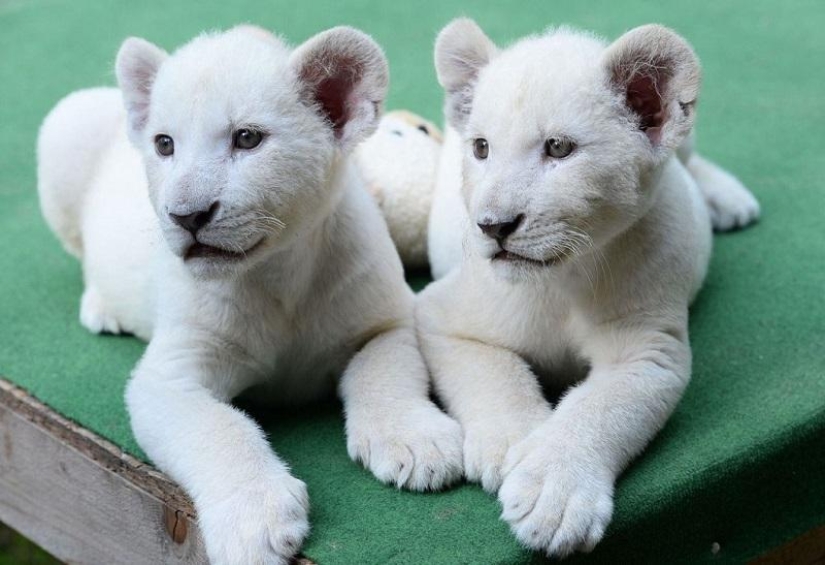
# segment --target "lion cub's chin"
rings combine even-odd
[[[229,278],[237,276],[251,269],[265,258],[271,250],[272,245],[266,237],[263,237],[247,248],[228,249],[199,242],[190,244],[181,250],[178,254],[191,275],[202,280]]]
[[[511,251],[501,249],[490,254],[488,260],[495,276],[502,280],[514,283],[521,282],[527,282],[538,279],[557,276],[569,261],[569,257],[562,255],[558,255],[543,259],[536,259]]]

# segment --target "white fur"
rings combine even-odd
[[[394,111],[383,116],[375,132],[356,149],[355,156],[357,165],[369,191],[376,200],[387,222],[392,239],[405,266],[411,268],[427,268],[427,229],[439,156],[441,151],[441,132],[431,123],[407,111]]]
[[[447,123],[445,128],[442,152],[436,174],[431,210],[429,215],[427,249],[432,277],[438,279],[444,276],[459,263],[464,254],[465,235],[470,233],[470,220],[462,201],[460,188],[462,183],[461,168],[462,139],[459,133]]]
[[[348,452],[385,482],[416,490],[439,489],[462,475],[461,428],[428,399],[428,373],[419,352],[413,325],[413,299],[380,212],[363,187],[349,156],[352,148],[375,128],[387,86],[387,64],[376,43],[352,28],[338,28],[319,34],[294,51],[264,31],[244,26],[225,33],[200,36],[170,56],[143,40],[127,39],[118,55],[117,72],[127,112],[116,89],[83,90],[64,99],[45,120],[39,140],[39,187],[44,216],[69,250],[82,258],[86,286],[81,307],[81,321],[92,331],[131,332],[151,340],[129,383],[125,397],[136,439],[157,465],[178,481],[194,500],[211,562],[222,565],[286,563],[298,550],[309,529],[307,488],[273,452],[261,429],[228,401],[253,385],[273,401],[295,402],[329,392],[341,371],[340,391],[345,405]],[[168,216],[206,209],[216,200],[220,204],[212,220],[196,234],[199,242],[238,253],[234,256],[188,256],[196,240]],[[232,131],[250,126],[267,132],[262,143],[251,151],[232,148]],[[157,134],[167,134],[175,140],[174,155],[161,157],[153,146]]]
[[[457,20],[443,30],[436,44],[436,68],[446,92],[447,133],[430,227],[430,256],[439,279],[418,296],[417,315],[419,339],[440,399],[464,427],[465,475],[499,497],[505,519],[521,543],[554,556],[594,547],[610,521],[615,478],[666,422],[690,378],[691,355],[688,340],[688,306],[705,276],[712,244],[709,207],[695,181],[675,155],[678,147],[689,144],[699,86],[699,64],[689,45],[673,32],[655,25],[635,29],[609,46],[597,37],[563,28],[525,39],[500,52],[471,20]],[[754,217],[751,197],[739,192],[717,198],[743,224]],[[516,230],[499,244],[475,225],[499,223],[524,215]],[[557,159],[544,155],[545,139],[569,138],[577,144],[570,156]],[[638,91],[661,103],[661,112],[634,111]],[[540,381],[556,392],[570,387],[554,408],[545,400]],[[474,158],[473,143],[479,137],[489,142],[487,159]],[[713,186],[713,194],[729,187]]]
[[[439,161],[428,228],[428,254],[433,278],[441,278],[461,262],[463,256],[468,252],[466,237],[472,225],[461,200],[461,135],[449,123],[450,113],[454,111],[448,104],[447,108],[448,120],[444,133],[443,156]],[[713,229],[722,232],[747,227],[760,217],[760,206],[752,194],[736,177],[697,153],[694,147],[694,137],[692,133],[677,149],[678,158],[684,164],[698,186],[707,204]],[[493,44],[481,44],[493,55],[498,51]],[[571,68],[568,72],[575,73],[579,71]],[[467,28],[463,33],[474,33]],[[467,94],[461,98],[463,105]]]

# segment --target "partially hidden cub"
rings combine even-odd
[[[386,58],[372,39],[353,28],[336,28],[319,34],[294,50],[263,30],[245,25],[227,32],[202,35],[170,55],[143,39],[126,39],[116,59],[119,89],[91,89],[69,95],[47,116],[38,139],[39,189],[44,215],[69,252],[82,260],[85,286],[80,312],[84,325],[94,331],[129,332],[151,340],[128,385],[125,397],[134,433],[143,450],[193,498],[210,560],[218,564],[285,563],[298,551],[309,528],[307,490],[271,448],[261,428],[228,402],[247,388],[260,384],[274,401],[302,401],[329,392],[338,383],[346,411],[347,449],[382,481],[417,490],[441,488],[462,476],[462,429],[428,399],[428,372],[420,355],[413,326],[413,297],[381,214],[355,172],[350,153],[376,126],[389,83]]]
[[[439,80],[446,92],[447,135],[430,226],[430,257],[439,279],[420,294],[416,311],[420,343],[440,398],[465,429],[464,464],[467,478],[498,494],[504,518],[522,544],[554,556],[595,547],[612,517],[614,480],[664,424],[678,402],[691,376],[691,353],[688,338],[688,306],[703,281],[710,257],[712,228],[726,229],[751,223],[760,211],[755,199],[736,179],[692,153],[690,147],[700,83],[700,65],[689,43],[667,28],[651,25],[631,30],[610,45],[590,34],[559,27],[499,50],[473,21],[459,19],[443,29],[436,43],[435,61]],[[544,398],[541,381],[551,389],[568,389],[554,407]]]

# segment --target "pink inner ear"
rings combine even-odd
[[[357,58],[342,56],[338,54],[327,55],[309,62],[302,68],[301,77],[311,87],[312,95],[332,127],[335,137],[339,139],[344,135],[344,128],[352,117],[354,92],[359,82],[363,77],[363,65]]]
[[[340,137],[344,126],[349,118],[348,98],[353,88],[353,78],[350,73],[340,73],[323,79],[317,84],[315,95],[332,125],[336,137]]]
[[[657,143],[660,137],[661,130],[666,118],[666,109],[663,105],[660,89],[664,88],[663,79],[657,82],[656,77],[646,74],[639,74],[633,76],[628,82],[626,88],[626,100],[628,105],[640,118],[640,129],[646,133],[652,142]]]

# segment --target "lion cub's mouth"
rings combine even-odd
[[[510,262],[519,262],[541,266],[549,266],[554,265],[560,262],[565,258],[565,254],[559,254],[544,260],[539,260],[531,258],[503,249],[493,255],[492,259],[494,260]]]
[[[202,243],[197,241],[189,247],[184,256],[184,261],[200,258],[225,260],[230,261],[238,261],[246,259],[249,255],[259,247],[263,241],[263,238],[245,250],[241,251],[230,250]]]

